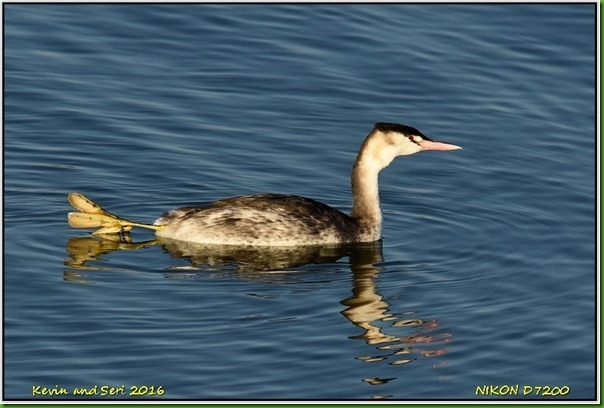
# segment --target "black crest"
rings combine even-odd
[[[384,132],[396,132],[401,133],[407,135],[417,135],[427,140],[432,140],[417,129],[410,126],[399,124],[393,123],[389,123],[377,122],[374,127],[377,130]]]

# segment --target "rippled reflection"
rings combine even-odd
[[[434,319],[425,320],[416,316],[414,312],[410,311],[397,314],[390,311],[390,305],[379,293],[375,283],[380,271],[379,262],[383,261],[381,250],[371,253],[364,251],[350,253],[350,266],[353,273],[353,281],[352,296],[340,303],[348,307],[341,313],[355,325],[363,330],[362,334],[350,338],[363,340],[369,345],[375,345],[376,354],[357,356],[356,359],[365,363],[375,363],[384,362],[392,366],[403,365],[413,362],[419,357],[437,357],[445,355],[448,350],[445,346],[451,341],[451,334],[439,330],[439,322]],[[362,380],[373,386],[386,384],[397,378],[382,378],[370,377]],[[388,395],[378,394],[373,396],[374,400],[392,397]],[[436,368],[443,366],[446,362],[440,361],[432,366]]]
[[[377,291],[376,282],[379,275],[383,258],[381,242],[347,245],[287,247],[247,247],[198,244],[170,239],[160,239],[136,243],[131,241],[129,236],[106,235],[108,236],[71,238],[66,246],[69,257],[64,264],[71,269],[64,271],[64,280],[77,283],[89,283],[79,271],[101,269],[90,264],[109,252],[140,249],[159,244],[174,257],[188,260],[192,267],[202,269],[210,267],[232,268],[238,272],[245,272],[251,280],[266,275],[259,272],[278,271],[299,267],[309,264],[320,264],[333,263],[347,256],[352,273],[352,296],[340,302],[347,307],[340,313],[363,332],[350,338],[364,341],[373,348],[371,354],[353,357],[361,363],[383,363],[393,366],[407,365],[421,357],[441,357],[449,351],[446,347],[451,340],[451,334],[440,329],[440,325],[436,319],[425,319],[410,311],[395,313],[390,310],[390,303]],[[373,386],[386,385],[397,378],[367,377],[360,380]],[[389,394],[375,394],[374,399],[390,398]],[[441,360],[432,367],[442,367],[447,361]],[[175,273],[166,276],[172,278],[181,276]]]

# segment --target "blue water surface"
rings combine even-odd
[[[67,399],[312,400],[596,399],[595,144],[595,4],[380,4],[262,5],[178,4],[4,4],[4,399],[54,401]],[[241,194],[275,192],[308,196],[348,212],[351,208],[349,172],[361,142],[377,121],[410,124],[432,138],[462,145],[464,151],[428,152],[396,160],[380,177],[385,236],[381,245],[274,252],[191,251],[155,243],[150,232],[133,230],[133,243],[103,240],[67,226],[68,192],[81,191],[112,212],[142,222],[151,222],[166,210]],[[74,395],[75,388],[90,392],[89,396]]]

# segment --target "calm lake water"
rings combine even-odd
[[[595,142],[595,5],[38,5],[8,4],[4,5],[5,35],[4,214],[4,399],[56,401],[72,398],[120,399],[267,400],[561,399],[596,399]],[[396,160],[380,177],[385,236],[381,244],[339,248],[299,248],[288,251],[234,251],[227,248],[192,249],[169,243],[158,245],[148,231],[133,230],[134,244],[102,240],[67,225],[68,191],[82,192],[115,214],[149,223],[168,209],[241,194],[275,192],[309,196],[348,212],[351,208],[349,172],[361,142],[377,121],[407,123],[431,137],[464,146],[464,151],[422,153]]]

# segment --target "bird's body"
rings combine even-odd
[[[351,217],[340,211],[320,202],[304,197],[279,194],[260,194],[228,198],[200,207],[185,207],[170,211],[157,220],[154,225],[165,227],[157,231],[157,236],[188,241],[237,245],[272,245],[283,246],[357,242],[356,229],[352,226],[356,223]],[[362,239],[371,241],[375,239]]]
[[[277,194],[263,194],[233,197],[217,201],[205,206],[180,208],[167,212],[152,225],[131,222],[113,215],[78,193],[70,193],[69,200],[81,213],[70,213],[69,220],[72,226],[81,228],[102,227],[97,233],[116,233],[136,226],[156,230],[156,236],[206,244],[273,246],[309,245],[371,242],[381,239],[382,229],[382,215],[379,202],[378,183],[378,174],[398,156],[413,154],[423,150],[453,150],[461,147],[445,143],[432,141],[416,129],[405,125],[385,123],[377,123],[362,145],[352,170],[353,209],[349,215],[320,202],[305,197]]]

